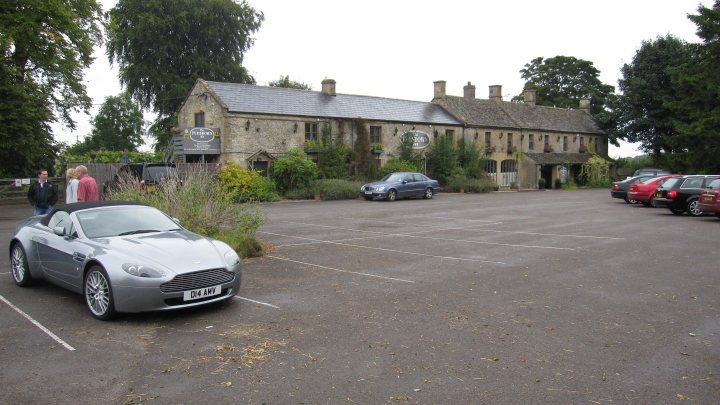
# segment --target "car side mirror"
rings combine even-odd
[[[61,226],[57,226],[53,228],[53,232],[58,236],[65,236],[65,228]]]
[[[404,179],[403,181],[402,179],[402,184],[407,184],[408,182],[408,181]]]
[[[175,217],[172,217],[172,219],[176,224],[181,225],[180,219]]]

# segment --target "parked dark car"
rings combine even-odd
[[[366,200],[379,199],[384,199],[389,201],[393,201],[400,198],[417,197],[422,197],[426,199],[431,199],[436,190],[440,189],[439,182],[420,173],[412,172],[395,172],[387,175],[379,181],[366,184],[362,186],[360,190],[361,194]]]
[[[699,196],[698,205],[699,209],[706,213],[714,213],[720,219],[720,179],[711,181],[708,185],[708,188],[703,191]]]
[[[720,175],[689,175],[670,179],[663,184],[656,192],[654,202],[656,207],[661,207],[668,208],[673,214],[680,215],[685,212],[692,216],[699,216],[703,215],[703,211],[699,206],[699,196],[710,183],[715,180],[720,179]]]
[[[611,190],[611,197],[625,200],[626,203],[638,203],[634,200],[631,200],[628,196],[628,191],[631,185],[640,182],[656,177],[656,176],[648,174],[643,175],[631,177],[625,180],[613,182]]]
[[[670,178],[681,176],[676,174],[672,174],[670,175],[663,175],[642,181],[631,185],[627,194],[629,200],[634,200],[648,207],[653,206],[654,199],[656,190],[666,182]]]
[[[175,164],[171,163],[129,163],[120,167],[116,175],[105,186],[106,195],[109,191],[116,190],[122,179],[133,179],[143,191],[154,192],[161,183],[170,178],[178,179],[178,173]]]
[[[637,169],[634,173],[633,176],[647,175],[652,175],[656,177],[659,176],[666,174],[670,174],[670,172],[666,170],[662,169],[654,168],[639,168],[641,169]]]

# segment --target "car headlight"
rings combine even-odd
[[[240,262],[240,258],[238,254],[233,250],[232,250],[225,252],[224,256],[226,263],[231,266],[235,266],[239,264]]]
[[[381,192],[385,190],[385,186],[380,186],[375,188],[377,189],[376,190]]]
[[[127,263],[121,266],[124,271],[129,274],[137,277],[152,278],[160,278],[165,276],[165,272],[161,270],[156,269],[146,266],[137,264]]]
[[[360,191],[364,191],[364,190],[366,186],[367,185],[364,185],[360,187]]]

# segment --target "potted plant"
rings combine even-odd
[[[586,144],[581,144],[579,148],[579,153],[587,153],[588,149]]]
[[[550,153],[554,151],[553,147],[549,144],[545,144],[544,147],[544,152],[546,153]]]
[[[371,152],[374,154],[382,154],[383,152],[383,145],[380,143],[373,143],[371,146]]]
[[[546,179],[542,177],[541,176],[538,180],[538,188],[541,189],[545,189],[546,187]]]
[[[304,151],[307,153],[317,153],[322,147],[322,142],[320,141],[308,140],[304,142]]]

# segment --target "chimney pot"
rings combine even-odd
[[[591,100],[588,98],[581,98],[579,102],[579,106],[580,110],[590,113],[591,105]]]
[[[474,99],[475,97],[475,89],[476,89],[474,85],[473,86],[469,80],[467,84],[463,89],[464,91],[464,98],[470,99]]]
[[[532,108],[536,107],[536,89],[526,88],[524,91],[524,102]]]
[[[336,96],[336,81],[333,79],[326,79],[322,81],[322,94],[324,94],[332,96]]]
[[[435,81],[434,84],[434,97],[435,99],[440,98],[444,98],[446,95],[446,81]]]
[[[489,99],[491,100],[495,100],[502,101],[502,86],[500,85],[490,85],[489,88]]]

